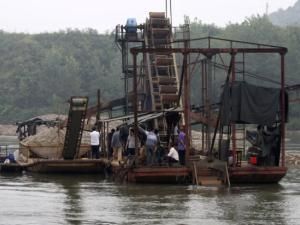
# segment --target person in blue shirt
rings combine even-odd
[[[150,165],[150,167],[153,163],[153,159],[155,150],[156,150],[157,144],[158,141],[157,136],[152,128],[148,128],[148,131],[146,131],[140,127],[139,128],[140,131],[145,133],[147,137],[146,140],[145,145],[146,149],[147,161],[147,165]]]
[[[186,137],[185,139],[186,134],[184,133],[182,128],[181,128],[179,129],[178,130],[178,148],[177,148],[179,156],[179,160],[181,165],[185,165],[185,157],[186,145],[185,140],[186,142]]]

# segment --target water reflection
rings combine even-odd
[[[254,224],[266,224],[267,221],[273,221],[273,224],[285,224],[284,209],[282,202],[284,202],[284,196],[280,195],[282,188],[280,185],[261,185],[257,186],[253,186],[237,187],[232,188],[230,198],[232,201],[225,205],[221,204],[219,207],[223,209],[227,209],[227,216],[225,213],[224,217],[230,220],[236,221],[240,224],[249,224],[249,221]]]
[[[56,185],[56,189],[59,189],[64,192],[63,205],[64,205],[63,209],[65,221],[69,224],[73,224],[76,225],[81,224],[81,218],[83,211],[81,204],[80,186],[81,178],[80,181],[74,176],[70,175],[66,178],[66,176],[60,175],[47,175],[46,177],[41,175],[34,174],[33,176],[32,174],[33,182],[39,182],[52,183]]]
[[[188,186],[162,185],[119,185],[108,181],[97,175],[44,175],[34,174],[8,175],[0,174],[0,201],[4,207],[0,207],[0,224],[132,224],[232,224],[300,224],[300,191],[299,187],[300,179],[300,169],[291,170],[279,185],[256,185],[234,186],[230,188],[215,188]]]
[[[86,212],[82,204],[83,198],[85,197],[81,185],[85,184],[101,182],[103,179],[103,177],[96,175],[84,175],[62,174],[63,175],[55,174],[30,174],[31,178],[34,183],[50,183],[55,185],[57,190],[59,190],[65,194],[62,201],[63,204],[62,211],[64,215],[64,219],[66,224],[72,224],[77,225],[82,224]]]
[[[154,185],[124,185],[122,186],[118,186],[118,190],[121,195],[122,203],[120,210],[126,222],[123,224],[168,224],[166,220],[172,221],[172,225],[175,220],[180,220],[187,209],[185,203],[188,199],[189,192],[186,186]]]

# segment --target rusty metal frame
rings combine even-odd
[[[260,53],[264,54],[273,53],[278,53],[281,57],[280,56],[281,80],[281,90],[284,94],[285,88],[285,68],[284,66],[285,62],[284,57],[287,52],[287,48],[278,46],[265,45],[256,43],[234,41],[230,42],[231,46],[230,48],[210,48],[210,40],[209,38],[209,48],[151,48],[147,47],[141,48],[131,48],[130,51],[133,57],[133,61],[134,73],[133,85],[134,89],[134,127],[135,131],[138,130],[138,123],[137,116],[138,116],[137,101],[137,55],[141,53],[161,53],[166,54],[179,53],[183,55],[189,56],[191,54],[196,53],[205,55],[207,57],[211,57],[214,55],[224,53],[230,54],[233,56],[239,53]],[[284,111],[285,103],[285,98],[283,93],[282,95],[280,107],[281,111],[281,153],[281,165],[285,167],[285,142],[284,144],[285,136],[285,109]],[[232,42],[235,42],[255,45],[257,47],[247,48],[236,48],[232,47]],[[188,79],[184,83],[184,89],[189,91],[184,93],[185,97],[184,96],[185,101],[187,98],[187,94],[190,90],[188,89],[190,81],[187,74],[186,76],[184,76]],[[184,113],[185,115],[189,115],[189,107],[185,102]],[[188,145],[190,144],[190,136],[186,135]],[[232,72],[233,82],[235,77],[235,73],[234,68]],[[186,154],[189,155],[189,145],[187,147]],[[235,153],[237,149],[233,149],[233,153]],[[225,39],[216,39],[221,40],[230,41]],[[185,129],[188,131],[189,127]],[[190,126],[187,122],[188,126],[186,127]],[[134,139],[137,141],[137,138]],[[136,136],[137,132],[135,132]]]

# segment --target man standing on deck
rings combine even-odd
[[[179,160],[181,165],[185,165],[185,149],[186,151],[185,138],[186,134],[183,132],[183,128],[181,127],[182,128],[178,129],[178,148]]]
[[[139,126],[139,131],[143,132],[145,133],[147,137],[145,145],[146,146],[146,150],[147,164],[151,166],[153,163],[153,159],[154,155],[157,145],[157,137],[152,128],[150,127],[149,126],[148,131],[146,131],[140,127]]]
[[[113,154],[113,149],[111,144],[112,140],[112,137],[115,131],[115,129],[111,129],[111,131],[112,132],[108,133],[107,137],[107,141],[108,157],[111,158],[112,158]]]
[[[100,138],[100,134],[96,129],[96,127],[93,127],[92,130],[91,134],[90,132],[91,144],[92,158],[94,159],[96,159],[94,158],[99,159],[100,155],[99,150]]]
[[[122,160],[122,145],[120,139],[120,131],[118,126],[116,129],[116,130],[112,136],[111,146],[113,149],[113,159],[118,159],[116,160],[120,163]]]

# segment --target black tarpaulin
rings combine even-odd
[[[229,126],[230,122],[241,123],[257,124],[266,125],[271,125],[276,122],[276,119],[278,119],[280,110],[280,89],[276,88],[270,88],[258,86],[253,85],[246,82],[236,81],[230,84],[226,84],[224,88],[224,92],[222,96],[221,120],[221,124]]]

